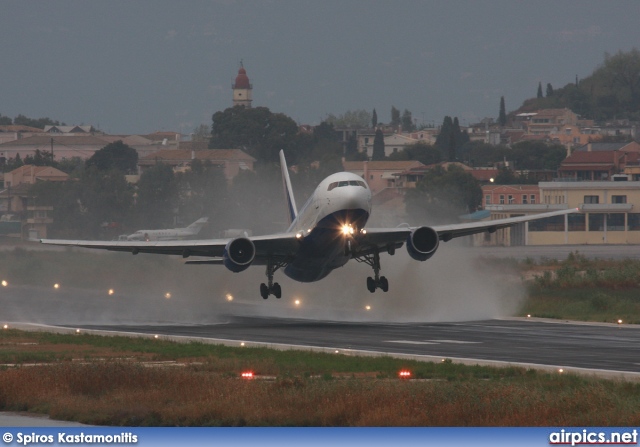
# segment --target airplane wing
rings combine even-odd
[[[439,240],[446,242],[454,238],[485,232],[493,233],[497,230],[529,221],[579,212],[577,208],[524,216],[479,222],[430,226],[438,235]],[[391,250],[401,247],[411,233],[419,227],[411,227],[407,227],[367,229],[365,234],[359,234],[355,237],[356,241],[356,246],[352,253],[353,258],[367,255],[377,251]]]
[[[225,248],[232,238],[226,239],[196,240],[166,241],[100,241],[41,239],[41,243],[51,245],[67,246],[125,252],[129,252],[133,254],[146,253],[172,255],[180,255],[184,257],[197,256],[216,258],[222,258]],[[273,235],[249,237],[255,246],[256,251],[254,264],[262,264],[268,257],[283,259],[294,255],[299,244],[294,232]],[[217,263],[216,259],[208,263]]]

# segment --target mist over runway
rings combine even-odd
[[[360,312],[354,309],[343,318],[352,317],[353,321],[337,321],[297,318],[293,308],[283,312],[288,307],[280,300],[281,308],[274,299],[273,308],[285,316],[264,316],[251,304],[228,303],[227,313],[208,313],[207,309],[187,308],[166,300],[159,300],[156,306],[136,305],[119,297],[106,297],[104,293],[75,290],[62,291],[31,287],[16,287],[3,290],[2,323],[18,328],[42,330],[43,326],[25,325],[16,322],[42,324],[47,331],[57,328],[70,333],[77,329],[110,335],[121,333],[188,341],[192,340],[238,346],[243,342],[250,346],[269,346],[281,349],[297,348],[366,355],[381,354],[437,361],[447,358],[473,364],[509,364],[546,369],[587,369],[586,373],[602,375],[604,371],[613,371],[640,379],[640,326],[577,323],[508,318],[460,322],[408,322],[356,321]],[[200,323],[189,321],[197,312],[200,317]],[[168,312],[174,312],[174,319],[167,318]]]
[[[57,288],[8,284],[0,289],[0,323],[31,323],[51,326],[182,337],[196,337],[205,341],[228,340],[233,344],[244,342],[324,348],[332,350],[432,357],[435,361],[445,358],[530,365],[545,365],[550,368],[581,368],[640,373],[640,327],[508,319],[525,296],[519,278],[506,271],[504,261],[498,269],[487,266],[486,258],[516,258],[517,253],[564,260],[568,253],[576,250],[590,257],[633,257],[637,247],[569,247],[527,250],[523,248],[481,249],[445,244],[433,259],[423,263],[413,262],[402,252],[383,258],[383,268],[390,281],[390,292],[370,294],[365,288],[364,280],[369,267],[354,263],[337,270],[319,283],[301,284],[282,278],[283,299],[261,300],[256,287],[263,278],[262,269],[254,268],[237,275],[217,268],[185,266],[178,260],[169,264],[181,274],[169,280],[151,271],[140,277],[137,289],[121,290],[114,285],[114,291],[71,287],[63,283]],[[116,254],[118,262],[133,266],[147,261],[138,257]]]

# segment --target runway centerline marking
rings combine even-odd
[[[453,344],[478,344],[483,343],[478,341],[467,341],[455,340],[442,339],[438,340],[427,340],[423,341],[405,340],[389,340],[384,342],[389,343],[408,344],[421,345],[429,345],[444,344],[448,343]]]

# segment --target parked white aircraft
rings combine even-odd
[[[149,253],[206,257],[210,259],[190,261],[186,264],[222,264],[235,273],[241,272],[253,265],[266,266],[267,283],[260,284],[260,294],[266,300],[271,294],[280,299],[282,293],[280,284],[273,282],[275,272],[282,267],[287,276],[299,282],[313,282],[324,278],[333,270],[344,265],[351,259],[371,265],[374,274],[366,280],[367,289],[373,293],[378,288],[387,293],[389,286],[388,279],[380,275],[380,253],[387,252],[390,256],[405,243],[409,254],[414,260],[425,261],[434,255],[441,241],[447,242],[453,238],[484,232],[491,232],[527,221],[578,212],[578,208],[483,222],[432,226],[385,228],[365,228],[372,206],[372,193],[363,178],[353,173],[345,172],[333,174],[322,181],[300,211],[297,210],[284,155],[281,150],[280,157],[283,180],[290,225],[286,232],[272,235],[205,240],[149,242],[118,241],[42,240],[45,244],[74,246],[134,253]]]
[[[187,227],[182,228],[147,230],[139,230],[132,234],[120,236],[118,240],[129,241],[158,241],[181,240],[195,237],[199,233],[203,226],[207,224],[209,218],[205,217],[199,219]]]

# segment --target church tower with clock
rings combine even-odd
[[[252,86],[249,81],[249,79],[243,66],[241,61],[241,66],[235,79],[235,83],[232,85],[233,93],[233,106],[241,105],[247,108],[251,108],[252,100]]]

